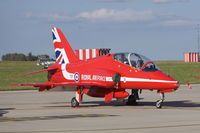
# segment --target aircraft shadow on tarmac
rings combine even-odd
[[[178,107],[193,108],[200,107],[200,103],[195,103],[189,100],[185,100],[181,101],[165,101],[163,104],[164,107]],[[130,106],[130,105],[126,105],[126,103],[115,101],[110,102],[112,103],[107,104],[102,101],[95,101],[93,102],[84,102],[79,106],[87,107],[87,106],[91,107],[100,106],[115,106],[113,107],[117,106],[115,107],[120,106]],[[155,102],[149,102],[141,101],[140,103],[139,101],[137,105],[134,106],[153,106],[155,105]],[[95,105],[83,105],[85,104],[97,104]],[[132,105],[133,106],[135,105]]]
[[[3,115],[8,113],[10,109],[11,110],[15,110],[15,108],[0,108],[0,117],[4,116]]]
[[[80,105],[80,107],[92,107],[109,106],[115,107],[124,106],[134,106],[143,107],[147,106],[147,107],[151,106],[154,107],[155,103],[156,102],[149,102],[143,101],[139,101],[137,105],[126,105],[126,102],[112,101],[109,103],[105,103],[102,101],[91,101],[87,102],[82,102]],[[165,101],[163,104],[164,107],[173,107],[190,108],[196,108],[200,107],[200,103],[196,103],[189,100],[183,100],[181,101]],[[48,108],[49,107],[72,107],[69,104],[71,103],[66,103],[69,105],[55,106],[57,105],[53,106],[44,106]]]

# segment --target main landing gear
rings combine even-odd
[[[159,99],[156,103],[156,107],[160,109],[161,107],[162,109],[162,104],[164,100],[165,95],[163,94],[165,93],[160,93],[160,101]]]
[[[138,105],[137,100],[139,100],[139,98],[138,89],[132,89],[131,92],[131,94],[128,98],[128,100],[126,104],[129,105],[137,105],[137,103]]]
[[[79,107],[79,103],[74,96],[71,101],[71,107]]]
[[[77,97],[73,97],[71,101],[71,107],[79,107],[79,105],[81,102],[83,98],[83,96],[82,89],[79,87],[77,87],[76,96]]]

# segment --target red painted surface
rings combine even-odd
[[[77,100],[82,101],[82,93],[94,97],[101,97],[105,98],[104,102],[110,102],[114,98],[126,98],[129,94],[125,89],[147,89],[156,90],[164,93],[167,92],[171,92],[177,89],[179,85],[177,81],[171,77],[165,74],[160,70],[156,66],[152,61],[146,61],[145,57],[138,54],[133,53],[111,54],[107,54],[108,51],[99,49],[95,50],[98,57],[92,58],[92,54],[93,54],[91,49],[85,50],[79,51],[81,50],[76,51],[78,56],[74,53],[71,47],[61,31],[56,28],[52,28],[53,35],[54,47],[56,55],[56,63],[45,70],[38,72],[48,71],[48,82],[44,83],[22,84],[13,84],[15,85],[30,86],[39,87],[41,92],[46,89],[48,90],[54,87],[59,86],[69,86],[77,88],[77,92],[76,92],[78,96]],[[85,56],[88,51],[89,56]],[[83,55],[79,54],[83,52]],[[127,57],[120,58],[124,56]],[[120,77],[115,76],[119,75]],[[137,58],[137,60],[133,59]]]

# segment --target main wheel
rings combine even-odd
[[[162,108],[162,101],[160,100],[159,99],[156,103],[156,107],[159,109]]]
[[[79,102],[77,101],[75,97],[73,97],[71,101],[71,107],[78,107],[79,106]]]
[[[130,95],[128,98],[128,102],[125,104],[130,105],[137,105],[136,96],[134,95]]]

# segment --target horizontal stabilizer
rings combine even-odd
[[[16,76],[17,77],[25,76],[34,74],[44,72],[53,70],[57,70],[59,68],[47,68],[49,69],[45,69],[38,71],[33,72],[20,75]]]
[[[25,84],[21,83],[23,84],[19,83],[21,84],[10,84],[10,85],[23,86],[30,86],[37,87],[50,86],[54,84],[44,83],[23,83]]]

